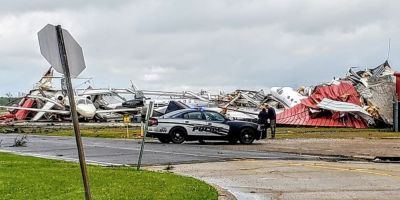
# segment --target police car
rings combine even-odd
[[[188,108],[181,110],[174,111],[159,117],[150,118],[148,124],[148,129],[147,136],[158,138],[160,142],[165,143],[171,142],[177,144],[183,143],[185,141],[199,140],[201,142],[205,140],[227,140],[229,143],[234,144],[238,141],[243,144],[251,144],[256,139],[262,139],[260,131],[257,130],[258,126],[256,123],[243,121],[230,120],[226,118],[221,114],[213,110]]]

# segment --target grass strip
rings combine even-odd
[[[69,199],[84,199],[84,195],[79,166],[77,163],[72,163],[61,161],[51,160],[0,152],[0,199],[4,200],[13,199],[58,199],[62,200]],[[93,199],[129,199],[146,200],[155,199],[159,200],[180,199],[217,199],[217,191],[211,186],[203,182],[190,177],[179,176],[172,173],[168,173],[144,171],[136,171],[135,169],[127,167],[112,167],[88,166],[88,170],[92,196]]]
[[[312,127],[279,127],[276,129],[277,139],[286,139],[309,138],[319,138],[342,139],[364,138],[371,139],[378,139],[390,137],[400,137],[400,133],[393,132],[387,129],[367,129],[345,128],[334,128]],[[129,129],[129,135],[126,134],[126,128],[117,127],[115,128],[81,128],[81,135],[84,137],[115,138],[140,138],[140,127],[133,127]],[[33,128],[21,128],[21,132],[15,131],[13,127],[0,127],[0,132],[5,133],[12,132],[38,135],[61,136],[74,136],[74,133],[72,129],[53,129],[44,127],[40,130]],[[270,129],[267,130],[270,134]]]

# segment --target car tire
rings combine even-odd
[[[161,143],[165,143],[166,144],[171,142],[171,137],[170,139],[167,135],[167,137],[158,137],[158,139]]]
[[[252,144],[255,139],[255,135],[256,135],[254,130],[250,128],[243,128],[240,133],[239,140],[241,144]]]
[[[171,138],[172,143],[176,144],[180,144],[184,142],[186,138],[186,136],[187,134],[185,129],[180,127],[175,127],[177,128],[173,128],[169,133],[169,134]]]

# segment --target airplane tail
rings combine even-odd
[[[135,84],[134,84],[132,80],[130,80],[131,84],[131,89],[135,94],[135,99],[144,99],[145,97],[142,91],[137,88]]]

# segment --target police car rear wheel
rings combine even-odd
[[[249,144],[253,143],[253,142],[255,139],[255,134],[254,130],[253,130],[249,128],[243,128],[240,133],[240,136],[239,140],[241,144]]]
[[[180,144],[184,142],[185,140],[186,135],[186,131],[182,128],[178,128],[180,127],[176,128],[175,128],[170,131],[171,141],[176,144]]]

